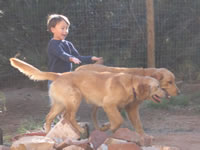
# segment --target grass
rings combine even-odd
[[[13,134],[16,135],[30,132],[35,130],[39,130],[42,129],[44,122],[44,121],[37,122],[33,120],[35,119],[31,118],[29,119],[24,120],[21,122],[21,126],[17,129],[16,133]],[[11,140],[13,137],[13,135],[5,135],[4,137],[3,135],[4,145],[10,145],[12,144]]]
[[[180,96],[173,97],[170,99],[162,99],[161,103],[155,103],[149,100],[150,101],[146,101],[146,103],[147,107],[151,107],[157,109],[169,109],[169,107],[178,106],[185,107],[189,105],[189,103],[190,97],[186,95],[178,95]]]
[[[178,96],[173,97],[170,99],[162,99],[161,103],[155,103],[150,100],[149,101],[145,101],[145,102],[147,106],[147,107],[151,107],[157,109],[169,109],[169,108],[174,106],[187,107],[191,102],[191,101],[195,104],[197,108],[200,108],[200,93],[198,92],[194,92],[196,93],[189,94],[185,95],[187,94],[182,94]]]
[[[43,121],[39,122],[34,121],[34,120],[35,119],[31,118],[27,120],[24,120],[21,124],[21,126],[17,129],[17,133],[20,134],[26,133],[30,131],[39,130],[37,129],[42,129],[44,122]]]
[[[5,135],[7,136],[3,136],[3,141],[4,143],[2,144],[7,145],[11,145],[11,141],[12,137],[11,135]]]

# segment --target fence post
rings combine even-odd
[[[154,24],[154,5],[153,0],[146,0],[146,7],[147,29],[147,66],[150,67],[155,67],[155,41]]]

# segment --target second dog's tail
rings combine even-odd
[[[47,72],[45,72],[41,71],[33,66],[23,61],[16,58],[10,58],[10,62],[12,66],[16,68],[21,72],[27,76],[32,80],[40,81],[45,80],[49,80],[53,81],[59,77],[60,75],[59,73]]]

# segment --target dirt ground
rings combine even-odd
[[[173,146],[180,148],[183,150],[200,150],[200,109],[197,111],[196,107],[197,107],[196,103],[191,102],[193,101],[191,98],[190,101],[190,105],[183,107],[174,107],[171,109],[156,109],[142,105],[140,110],[140,114],[143,125],[146,133],[155,137],[154,144],[158,145]],[[24,121],[32,119],[36,122],[40,122],[45,120],[45,117],[49,110],[48,97],[47,90],[38,87],[39,83],[31,82],[25,85],[21,84],[15,84],[10,87],[1,88],[0,91],[4,92],[6,96],[6,103],[8,111],[5,113],[0,113],[0,128],[2,128],[4,133],[4,140],[10,138],[16,135],[18,130],[22,125]],[[77,117],[81,122],[89,122],[90,129],[93,130],[93,126],[90,117],[91,107],[84,102],[83,102],[80,107]],[[200,90],[200,84],[194,84],[190,85],[186,84],[188,85],[184,85],[183,91],[189,93]],[[106,116],[102,110],[99,110],[98,116],[100,123],[108,121],[107,120]],[[129,121],[125,120],[123,127],[127,127],[132,129]],[[196,97],[198,98],[193,100],[198,102],[198,107],[200,108],[200,97]]]

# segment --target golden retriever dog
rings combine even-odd
[[[110,67],[98,64],[90,64],[88,65],[83,65],[75,69],[77,70],[74,71],[86,70],[90,70],[100,72],[104,72],[121,73],[127,73],[133,75],[145,76],[149,76],[154,78],[158,80],[160,84],[160,86],[166,93],[168,98],[172,97],[170,96],[175,96],[179,94],[180,92],[176,85],[175,81],[175,77],[174,74],[167,69],[163,68],[130,68],[114,67]],[[97,107],[94,106],[93,108],[92,117],[93,122],[96,129],[104,130],[108,129],[109,123],[108,125],[101,128],[98,125],[96,117]],[[139,105],[133,105],[132,107],[132,111],[134,111],[134,116],[137,116],[138,114]],[[139,118],[138,116],[137,118]],[[139,124],[141,124],[140,122]]]
[[[85,71],[67,72],[62,74],[50,72],[44,72],[27,63],[16,58],[11,58],[10,61],[12,66],[16,68],[31,79],[34,80],[53,80],[49,90],[49,95],[52,100],[52,105],[49,113],[46,118],[46,132],[48,133],[51,128],[51,123],[56,116],[62,112],[65,111],[64,117],[72,123],[70,124],[83,134],[84,130],[76,121],[75,117],[80,104],[82,99],[84,99],[89,103],[94,105],[98,107],[102,107],[106,113],[110,123],[109,129],[113,131],[119,128],[123,121],[123,119],[119,111],[120,108],[125,108],[130,120],[138,133],[143,134],[143,129],[141,125],[139,117],[138,112],[135,112],[135,108],[144,100],[150,99],[148,100],[160,101],[160,99],[166,96],[165,92],[160,88],[159,83],[156,79],[149,77],[144,77],[132,75],[124,73],[97,72],[91,71]]]

